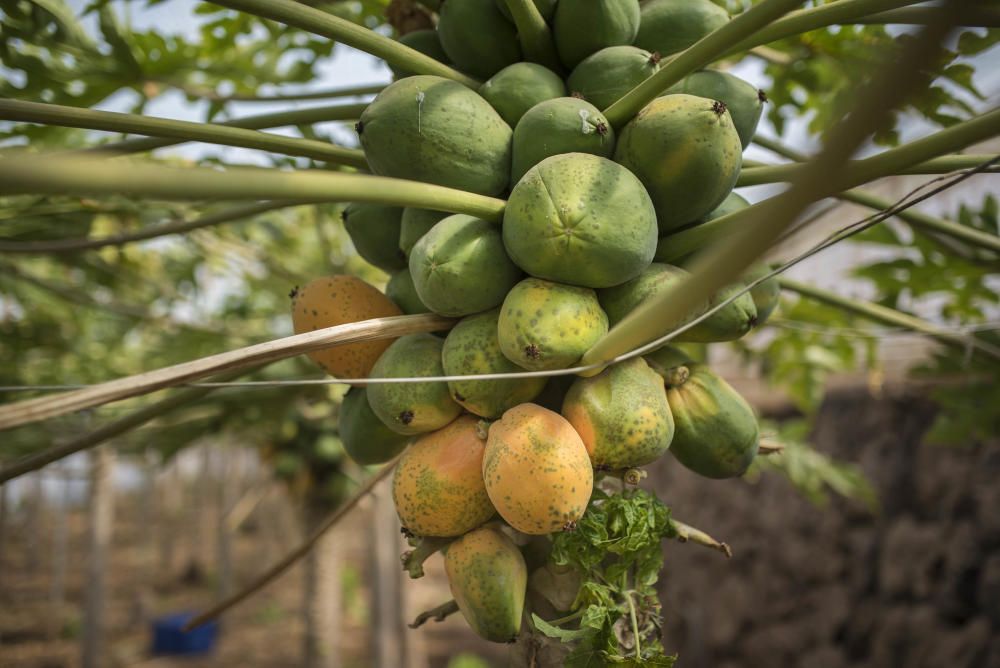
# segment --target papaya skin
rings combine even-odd
[[[610,46],[594,53],[578,63],[567,79],[567,86],[571,93],[580,95],[600,109],[605,110],[630,90],[660,70],[660,55],[632,46],[622,46]]]
[[[673,94],[656,98],[640,111],[619,133],[614,159],[635,174],[646,188],[655,207],[660,233],[666,234],[684,225],[697,221],[717,207],[734,188],[742,163],[742,145],[728,110],[722,102],[685,94]]]
[[[494,310],[466,317],[449,332],[442,351],[442,361],[445,374],[449,376],[495,373],[521,372],[521,368],[506,358],[501,351],[497,332],[500,309]],[[474,414],[487,418],[499,418],[507,409],[535,398],[546,385],[546,378],[519,379],[484,381],[450,381],[448,385],[455,401]]]
[[[484,639],[499,643],[508,643],[514,640],[520,628],[527,586],[527,569],[523,556],[514,543],[499,530],[491,527],[482,527],[466,534],[449,545],[445,552],[445,568],[452,594],[469,626]]]
[[[403,211],[400,230],[399,247],[408,259],[413,247],[419,239],[423,237],[440,220],[453,214],[446,212],[406,207]]]
[[[521,49],[514,24],[506,18],[497,7],[494,0],[458,0],[454,2],[443,2],[439,10],[438,36],[445,53],[459,69],[481,79],[487,79],[505,67],[521,60]]]
[[[433,431],[445,426],[461,413],[461,406],[453,401],[445,383],[429,382],[425,383],[401,383],[373,384],[368,387],[368,397],[371,408],[383,423],[397,433],[412,435]],[[442,340],[434,335],[425,333],[402,336],[390,345],[372,368],[371,376],[375,378],[438,376],[444,375],[441,360]]]
[[[478,418],[471,416],[461,416],[443,428],[419,437],[404,454],[394,472],[392,482],[392,494],[401,525],[416,535],[438,537],[452,537],[461,535],[483,524],[496,514],[486,492],[481,473],[485,443],[482,438]]]
[[[380,464],[387,462],[405,449],[409,442],[409,437],[395,433],[383,424],[371,409],[367,399],[366,389],[362,387],[352,387],[347,393],[342,401],[338,423],[338,432],[345,450],[352,460],[362,465]]]
[[[667,56],[683,51],[710,33],[725,25],[731,19],[726,11],[709,0],[648,0],[642,3],[640,15],[640,26],[634,41],[635,45],[647,50],[659,52],[663,56]]]
[[[571,68],[592,54],[607,47],[631,45],[639,29],[640,9],[638,0],[561,0],[556,4],[552,32],[558,53],[563,64]]]
[[[392,274],[386,286],[385,294],[406,314],[410,315],[414,314],[429,313],[430,309],[421,302],[408,269],[404,269]]]
[[[703,70],[689,75],[667,90],[667,94],[682,93],[721,101],[727,105],[744,150],[751,143],[763,111],[766,95],[751,84],[727,72],[712,70]]]
[[[444,64],[452,65],[442,47],[436,30],[430,29],[422,29],[413,31],[399,37],[398,41],[402,44],[418,51]],[[397,80],[413,75],[413,73],[400,69],[389,66]]]
[[[781,287],[777,277],[771,277],[750,290],[750,295],[756,307],[757,313],[756,328],[765,324],[780,302]],[[749,269],[742,278],[748,284],[762,277],[771,271],[771,267],[764,263],[758,263]]]
[[[561,78],[555,73],[541,65],[528,62],[519,62],[502,69],[479,88],[479,94],[491,104],[510,127],[514,129],[525,112],[545,100],[566,96],[566,88]]]
[[[759,445],[759,427],[751,407],[731,386],[704,365],[690,364],[673,368],[668,372],[666,381],[668,385],[666,394],[675,422],[675,435],[670,451],[680,463],[697,474],[714,479],[732,478],[743,475],[756,455]]]
[[[579,434],[587,449],[594,467],[599,470],[630,468],[646,465],[658,459],[670,446],[674,430],[674,422],[665,394],[663,378],[650,368],[642,358],[636,358],[611,366],[594,377],[577,379],[571,387],[563,403],[562,414]]]
[[[582,440],[569,422],[559,414],[529,403],[512,408],[490,426],[483,463],[483,476],[488,494],[501,517],[516,530],[531,535],[540,535],[573,528],[585,511],[593,489],[593,472],[589,456]]]
[[[402,315],[402,311],[387,297],[372,286],[352,275],[335,275],[315,279],[304,286],[295,288],[291,293],[293,328],[296,334],[368,319]],[[336,346],[308,353],[309,357],[329,374],[338,378],[367,378],[375,363],[394,340],[382,340]]]
[[[369,263],[389,273],[405,268],[407,259],[398,248],[403,208],[369,203],[355,203],[347,206],[343,213],[343,223],[359,255]]]

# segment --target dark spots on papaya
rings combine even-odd
[[[576,521],[570,520],[565,523],[562,527],[562,531],[569,532],[575,531],[577,527]]]
[[[657,65],[661,61],[662,57],[660,53],[654,51],[652,54],[651,52],[648,62],[651,65]]]
[[[532,360],[538,360],[541,356],[541,351],[538,345],[533,343],[525,346],[524,351],[526,357]]]
[[[606,123],[602,122],[598,122],[595,128],[598,135],[603,137],[608,134],[609,129]]]
[[[361,135],[363,132],[364,126],[363,122],[359,120],[355,125],[355,130],[358,135]]]
[[[289,299],[295,300],[298,295],[299,290],[299,286],[297,285],[291,289],[288,295]]]
[[[583,94],[581,92],[577,91],[573,91],[570,96],[577,99],[584,100],[585,98]]]
[[[725,103],[717,100],[713,102],[711,110],[718,116],[722,115],[727,111],[727,107]]]
[[[403,425],[407,425],[411,424],[415,416],[412,410],[404,410],[399,414],[398,419]]]
[[[758,99],[761,103],[765,103],[768,102],[768,98],[766,94],[763,90],[759,89],[757,91],[757,95]]]

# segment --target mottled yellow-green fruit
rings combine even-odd
[[[667,90],[668,94],[682,93],[720,101],[726,104],[744,149],[750,144],[756,131],[767,98],[764,92],[745,81],[727,72],[712,70],[703,70],[689,75]]]
[[[644,301],[673,288],[691,275],[686,270],[672,265],[653,263],[636,278],[621,285],[599,291],[598,295],[602,307],[608,315],[610,325],[614,326]],[[744,294],[702,322],[679,334],[674,340],[680,342],[713,342],[735,340],[748,333],[756,321],[756,310],[750,294]],[[708,308],[729,298],[734,291],[743,288],[742,284],[727,287],[711,299],[708,304],[691,313],[679,326],[698,316]]]
[[[345,229],[350,237],[359,255],[369,263],[389,273],[404,268],[406,264],[406,258],[399,248],[402,208],[368,203],[355,203],[347,206],[342,215]]]
[[[420,436],[405,453],[393,473],[392,493],[398,516],[403,527],[420,536],[449,537],[458,536],[479,526],[494,516],[495,510],[486,492],[482,476],[482,466],[485,444],[478,418],[471,416],[461,416],[442,429]]]
[[[402,315],[400,309],[387,297],[374,287],[352,275],[335,275],[316,279],[304,286],[295,288],[291,293],[293,328],[296,334],[369,319]],[[336,346],[308,353],[309,357],[328,373],[337,378],[366,378],[376,362],[393,340],[385,339]]]
[[[487,312],[466,317],[450,331],[445,341],[442,356],[443,366],[446,376],[519,372],[523,370],[506,358],[501,351],[498,338],[499,308]],[[496,418],[514,406],[534,399],[546,385],[546,378],[527,378],[521,379],[478,381],[448,381],[452,397],[468,411],[487,418]]]
[[[652,261],[657,246],[657,222],[652,203],[642,184],[628,169],[599,156],[580,153],[568,153],[550,156],[528,170],[512,190],[504,214],[502,229],[504,244],[511,259],[531,276],[592,288],[601,288],[619,284],[636,276]]]
[[[523,557],[516,545],[499,530],[489,527],[483,527],[468,533],[449,545],[445,552],[445,568],[452,594],[463,616],[471,628],[480,636],[493,642],[504,643],[513,641],[520,628],[527,583],[527,568]]]
[[[727,23],[730,18],[725,9],[709,0],[648,0],[642,3],[640,17],[640,27],[634,41],[635,45],[647,50],[659,52],[663,56],[668,56],[686,49]]]
[[[675,367],[665,374],[666,394],[675,422],[675,433],[670,451],[685,467],[705,477],[720,479],[740,476],[745,472],[756,455],[759,447],[759,427],[751,407],[728,383],[701,363]]]
[[[566,95],[566,87],[559,76],[544,66],[528,62],[518,62],[499,71],[479,88],[479,94],[491,104],[511,128],[515,127],[525,112],[541,102]]]
[[[593,488],[593,471],[588,453],[580,437],[567,420],[557,413],[528,402],[512,408],[490,426],[483,463],[483,476],[490,499],[502,518],[518,531],[532,535],[541,535],[574,527],[585,511]]]
[[[499,228],[487,221],[463,214],[456,214],[443,219],[418,241],[411,250],[409,266],[416,290],[422,302],[437,314],[456,317],[480,312],[500,306],[508,292],[524,274],[507,255]]]
[[[403,313],[410,315],[430,312],[429,308],[421,301],[414,285],[409,269],[404,269],[393,274],[387,284],[385,292],[390,299],[402,309]]]
[[[596,293],[591,289],[557,283],[529,277],[516,285],[509,292],[502,305],[498,322],[499,345],[504,355],[518,366],[531,370],[550,370],[570,367],[608,331],[608,319],[598,302]]]
[[[589,56],[607,47],[631,45],[639,29],[640,9],[638,0],[560,0],[556,6],[552,32],[560,59],[567,67],[572,68]]]
[[[562,414],[579,434],[587,449],[594,467],[598,469],[615,469],[642,466],[657,460],[670,446],[674,431],[674,422],[664,392],[663,378],[650,368],[642,358],[636,358],[610,366],[595,377],[577,379],[567,393],[562,409]]]
[[[640,111],[619,133],[614,159],[634,173],[644,185],[654,205],[661,235],[702,218],[720,204],[733,189],[742,164],[742,147],[740,139],[727,108],[720,102],[690,95],[678,94],[656,98]]]
[[[417,383],[395,383],[373,384],[368,387],[369,404],[377,416],[392,430],[402,434],[413,435],[433,431],[446,425],[461,413],[462,407],[452,400],[447,384],[443,382],[421,382]],[[371,377],[378,378],[432,377],[444,375],[441,360],[443,341],[429,333],[421,333],[402,336],[388,347],[372,368]]]
[[[379,464],[389,461],[405,448],[409,441],[409,437],[397,433],[389,429],[372,411],[368,402],[366,389],[362,387],[352,387],[345,396],[342,402],[338,420],[338,430],[341,441],[347,454],[356,462],[363,465]]]
[[[403,210],[401,221],[399,245],[404,254],[408,258],[413,247],[437,222],[453,214],[448,212],[430,210],[408,207]]]
[[[632,46],[611,46],[592,54],[577,65],[573,70],[567,80],[567,86],[571,94],[580,95],[600,109],[605,110],[626,93],[660,70],[660,55]]]

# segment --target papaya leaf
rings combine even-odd
[[[550,624],[533,612],[531,616],[535,628],[548,637],[568,642],[575,642],[591,635],[595,632],[591,629],[566,629]]]

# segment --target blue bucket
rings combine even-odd
[[[212,621],[187,632],[183,631],[183,627],[194,615],[189,612],[180,612],[153,619],[152,624],[152,646],[151,651],[153,655],[195,655],[208,653],[213,649],[218,635],[218,622]]]

